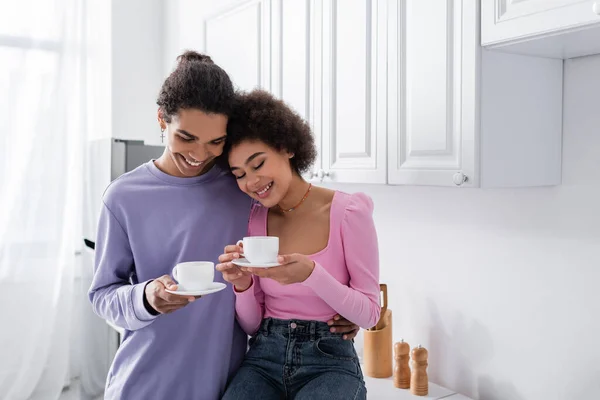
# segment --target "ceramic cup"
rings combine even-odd
[[[214,278],[214,263],[206,261],[195,261],[193,262],[185,262],[177,264],[173,269],[172,274],[174,278],[178,283],[178,290],[187,291],[200,290],[208,288],[212,285]]]
[[[238,245],[242,242],[244,257],[253,264],[268,263],[276,263],[279,250],[279,238],[272,236],[253,236],[251,237],[244,237],[242,241],[238,241]]]

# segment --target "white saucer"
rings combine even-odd
[[[235,259],[231,262],[234,264],[241,267],[265,268],[267,268],[279,266],[282,264],[276,263],[278,262],[270,263],[266,263],[254,264],[250,262],[246,259],[245,258],[241,258],[239,259]]]
[[[225,284],[221,282],[213,282],[209,287],[204,289],[198,290],[182,290],[179,288],[176,290],[172,290],[166,289],[166,292],[177,295],[188,296],[201,296],[210,294],[221,291],[226,288]]]

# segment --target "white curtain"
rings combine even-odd
[[[82,151],[85,138],[84,101],[84,80],[83,0],[1,0],[0,17],[0,289],[0,398],[13,400],[30,399],[57,399],[69,378],[69,353],[75,260],[75,254],[80,248],[81,231],[80,227],[82,172]]]

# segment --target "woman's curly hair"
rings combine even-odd
[[[177,58],[178,62],[177,66],[164,82],[157,99],[157,103],[163,113],[163,117],[168,124],[173,118],[181,109],[198,109],[207,113],[223,114],[229,116],[232,110],[235,93],[232,83],[227,73],[212,61],[209,56],[192,51],[186,51]]]
[[[286,151],[294,155],[290,160],[292,168],[299,174],[307,172],[316,159],[317,153],[311,129],[308,123],[285,103],[264,90],[254,90],[247,93],[238,93],[235,98],[234,109],[228,121],[226,154],[234,147],[244,141],[261,141],[278,151]]]

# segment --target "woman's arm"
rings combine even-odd
[[[238,322],[242,328],[247,334],[252,335],[256,333],[260,327],[261,322],[264,316],[265,308],[264,293],[261,288],[260,278],[256,276],[251,276],[251,284],[245,291],[237,291],[234,285],[234,291],[236,295],[236,313]],[[247,236],[254,236],[254,231],[264,224],[267,216],[267,210],[260,207],[258,203],[254,202],[251,210],[248,227]],[[235,251],[238,257],[243,251],[242,247],[236,246]],[[238,267],[232,265],[237,271]],[[231,284],[235,284],[234,280]],[[231,249],[226,248],[226,251]]]
[[[236,296],[236,313],[238,322],[242,328],[247,334],[252,335],[257,332],[259,328],[264,315],[264,293],[260,286],[260,278],[253,276],[251,286],[243,292],[239,292],[234,289]]]
[[[346,208],[342,226],[342,236],[344,256],[350,279],[348,287],[341,283],[335,278],[322,266],[316,263],[313,271],[303,284],[309,287],[331,307],[342,316],[364,328],[371,328],[378,322],[380,314],[379,293],[379,257],[377,235],[372,215],[373,207],[373,202],[368,196],[362,193],[352,195]]]

